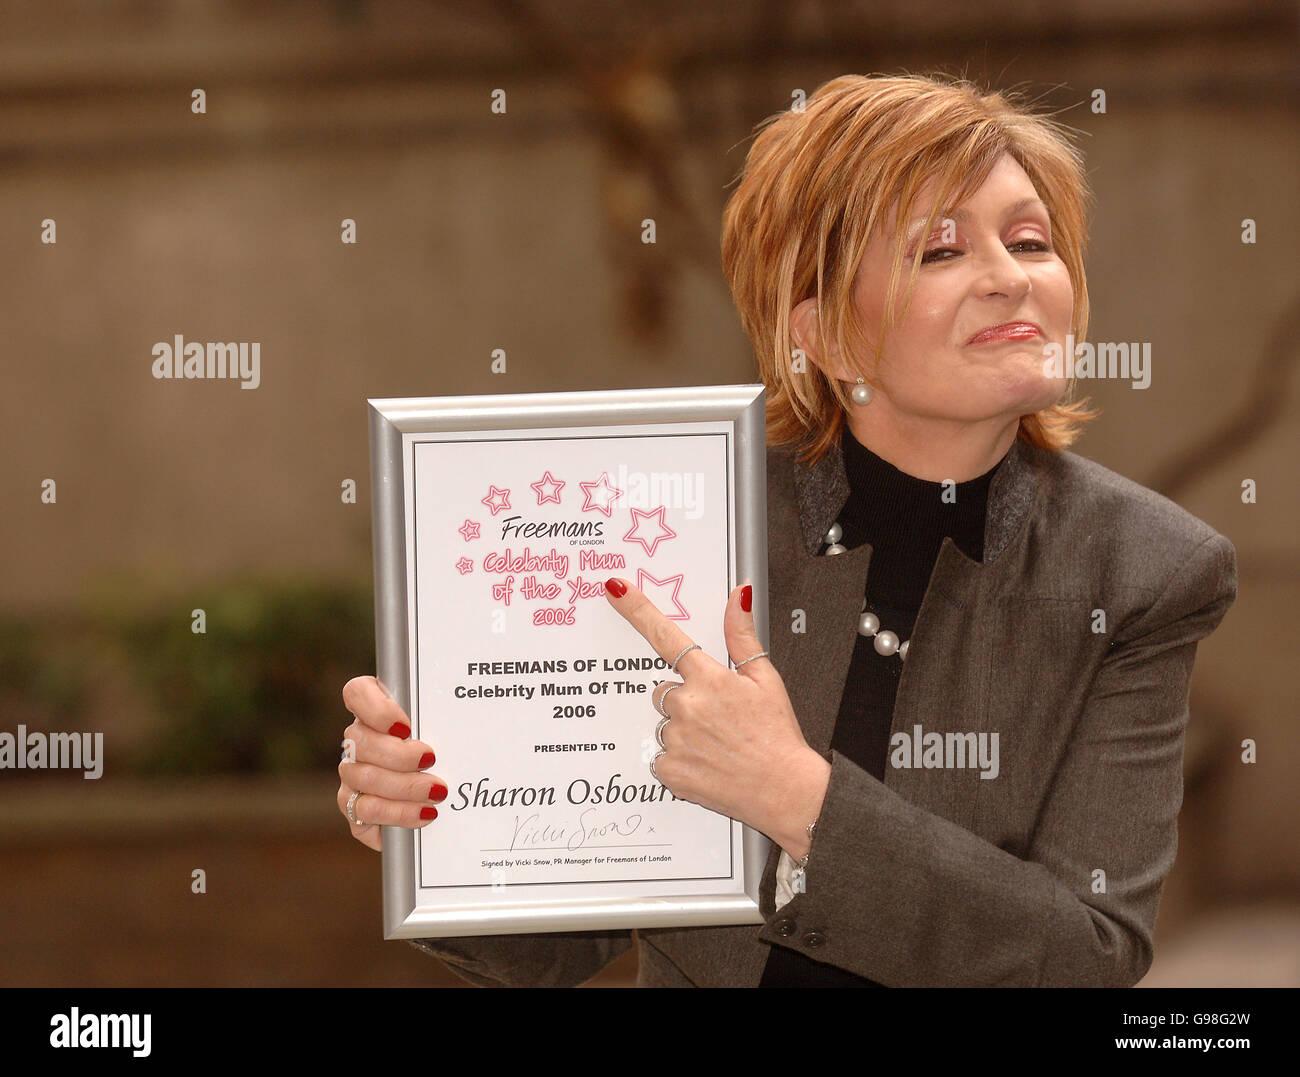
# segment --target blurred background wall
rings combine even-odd
[[[374,670],[366,397],[525,392],[755,381],[758,374],[718,267],[719,214],[755,123],[839,74],[942,70],[1029,92],[1078,131],[1097,196],[1089,270],[1092,340],[1152,342],[1151,388],[1098,380],[1081,386],[1105,412],[1074,449],[1176,500],[1236,543],[1241,596],[1197,657],[1179,859],[1165,892],[1149,984],[1300,984],[1300,857],[1295,706],[1297,337],[1299,333],[1297,6],[1263,0],[1069,0],[1051,5],[809,0],[782,3],[348,0],[323,3],[222,0],[0,0],[0,345],[4,378],[0,401],[0,729],[103,730],[105,777],[0,770],[0,938],[4,985],[460,983],[436,962],[380,937],[379,858],[350,839],[334,802],[344,680]],[[153,379],[153,345],[180,334],[188,341],[260,341],[261,385]],[[599,982],[630,983],[635,965],[625,958]],[[207,634],[189,631],[193,609],[206,610]],[[1241,762],[1242,739],[1258,743],[1258,762]],[[207,872],[207,894],[190,893],[195,868]],[[642,219],[656,220],[656,243],[642,243]],[[490,372],[493,350],[505,350],[507,373]],[[1242,503],[1243,480],[1256,481],[1258,502]],[[1242,243],[1244,219],[1256,221],[1257,242]],[[356,243],[341,242],[343,220],[355,220]]]

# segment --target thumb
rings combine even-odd
[[[755,679],[765,675],[774,668],[766,656],[747,661],[765,650],[757,634],[752,608],[752,586],[748,582],[731,593],[724,616],[724,634],[729,654],[737,672]]]

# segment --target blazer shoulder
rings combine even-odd
[[[1146,558],[1181,559],[1203,546],[1213,546],[1236,557],[1232,543],[1216,529],[1169,498],[1093,460],[1068,451],[1048,452],[1039,450],[1036,454],[1044,476],[1044,500],[1040,508],[1044,518],[1061,521],[1071,532],[1080,529],[1091,538],[1104,537],[1120,550],[1144,550]]]
[[[1154,623],[1171,623],[1191,616],[1202,635],[1212,630],[1237,597],[1237,557],[1234,545],[1214,528],[1168,498],[1088,458],[1066,452],[1037,454],[1042,461],[1044,494],[1039,504],[1038,525],[1050,535],[1047,571],[1058,579],[1069,579],[1086,594],[1130,597],[1116,608],[1115,633],[1141,632]]]
[[[769,467],[779,462],[793,461],[797,453],[796,446],[788,444],[784,445],[767,444],[766,449],[767,462]]]
[[[790,486],[793,470],[798,464],[798,448],[792,445],[767,445],[766,450],[766,469],[767,485],[770,498],[774,486],[781,490]]]

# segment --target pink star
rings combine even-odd
[[[624,492],[612,486],[609,481],[607,472],[602,472],[600,478],[593,482],[579,483],[585,494],[585,501],[581,511],[595,510],[601,512],[608,517],[612,515],[612,505]]]
[[[509,489],[499,489],[494,485],[490,485],[490,493],[480,501],[490,509],[494,517],[498,512],[511,508],[509,501]]]
[[[637,586],[668,619],[688,620],[690,616],[677,598],[683,581],[683,573],[660,580],[642,569],[638,569]],[[665,594],[662,590],[657,593],[646,586],[648,582],[662,589],[671,586],[671,592]],[[665,602],[671,602],[677,612],[665,612]]]
[[[474,563],[472,559],[466,557],[462,557],[457,561],[455,566],[462,576],[473,572]]]
[[[633,527],[623,537],[624,541],[641,543],[645,549],[647,556],[653,556],[659,543],[669,538],[676,537],[676,532],[666,525],[664,521],[665,506],[661,506],[653,512],[644,512],[634,508],[630,510],[634,521]],[[649,522],[653,522],[656,530],[649,532],[653,538],[649,540],[639,533],[643,524]]]
[[[547,469],[542,479],[530,485],[538,495],[538,506],[549,502],[560,503],[560,491],[566,483],[555,479]],[[547,493],[543,493],[541,487],[548,487]]]
[[[458,530],[466,541],[474,540],[480,538],[480,527],[477,522],[466,519],[464,523]]]

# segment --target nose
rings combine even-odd
[[[1000,243],[994,243],[987,249],[986,253],[979,255],[981,270],[977,278],[977,288],[981,296],[1003,296],[1013,299],[1021,299],[1030,292],[1032,286],[1030,278],[1023,265]]]

